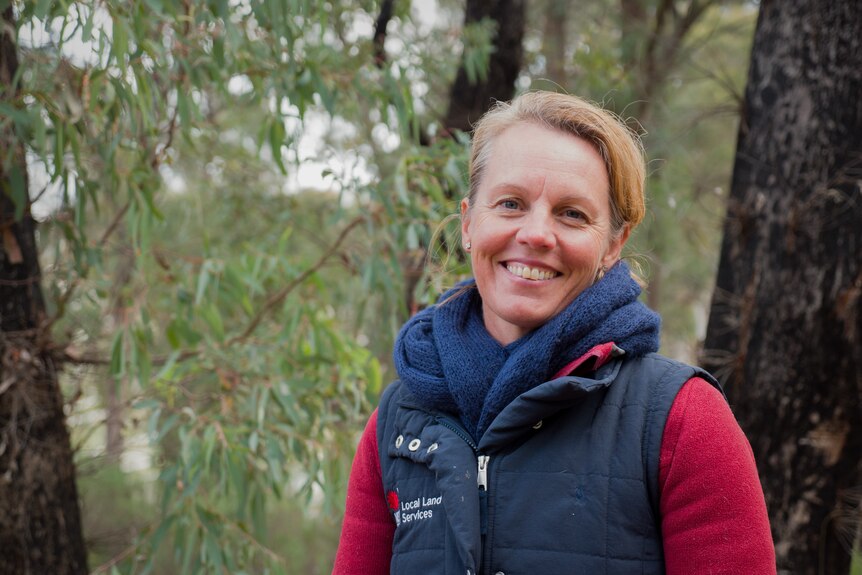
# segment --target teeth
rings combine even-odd
[[[508,271],[515,275],[525,279],[536,280],[546,280],[551,279],[557,276],[557,272],[524,266],[517,264],[509,264],[506,266]]]

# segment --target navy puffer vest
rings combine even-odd
[[[558,574],[664,574],[658,502],[659,453],[665,422],[672,403],[682,385],[695,375],[719,386],[707,372],[654,354],[638,359],[617,358],[588,376],[566,376],[544,383],[518,397],[501,412],[477,443],[466,433],[456,416],[425,409],[399,381],[388,387],[379,406],[377,435],[384,489],[396,526],[390,573],[395,574],[497,575]]]

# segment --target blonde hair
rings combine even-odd
[[[612,233],[620,234],[626,225],[632,230],[642,221],[645,213],[645,197],[644,192],[646,171],[643,148],[639,136],[613,113],[575,96],[543,91],[524,93],[509,102],[497,102],[474,126],[469,173],[470,177],[468,203],[472,206],[493,148],[493,141],[506,129],[518,123],[536,123],[583,139],[593,145],[604,160],[608,175]]]

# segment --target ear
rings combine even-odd
[[[620,258],[622,250],[629,238],[631,230],[630,226],[626,224],[621,232],[616,236],[611,238],[611,239],[608,249],[602,259],[602,266],[607,269],[613,266]]]
[[[461,224],[462,246],[470,241],[469,228],[470,221],[469,200],[468,198],[463,198],[460,203],[461,220]]]

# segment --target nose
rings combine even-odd
[[[548,250],[553,248],[556,244],[556,237],[553,226],[553,216],[545,211],[533,209],[523,218],[521,227],[519,229],[516,236],[517,241],[534,249],[541,250]]]

